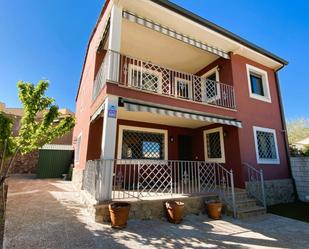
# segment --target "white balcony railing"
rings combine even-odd
[[[98,201],[127,199],[132,198],[138,199],[168,197],[176,197],[182,195],[197,195],[213,193],[218,194],[222,200],[224,200],[236,213],[235,204],[235,198],[233,172],[227,170],[221,165],[217,163],[210,163],[203,161],[187,161],[165,160],[127,160],[113,159],[111,160],[102,160],[88,161],[85,170],[84,175],[83,188],[91,194]]]
[[[105,58],[96,76],[93,89],[93,99],[94,101],[107,81],[114,82],[122,86],[141,91],[149,92],[175,98],[213,105],[232,109],[236,109],[235,100],[235,95],[233,86],[210,80],[205,77],[201,77],[193,74],[178,71],[171,69],[149,62],[144,61],[112,51],[107,51]]]

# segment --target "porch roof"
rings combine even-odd
[[[122,103],[124,104],[124,108],[126,111],[137,112],[147,112],[162,115],[180,118],[190,119],[198,121],[204,121],[208,123],[217,123],[234,126],[240,128],[242,128],[242,123],[238,120],[233,118],[229,118],[199,113],[186,111],[185,110],[173,109],[162,106],[156,105],[152,105],[145,103],[138,102],[134,102],[129,100],[122,99]]]

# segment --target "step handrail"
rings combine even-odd
[[[249,194],[262,203],[262,204],[266,209],[267,204],[266,203],[265,190],[264,185],[264,181],[263,170],[261,169],[259,170],[254,167],[248,163],[244,162],[243,165],[245,165],[247,167],[248,185],[247,190],[249,193]]]

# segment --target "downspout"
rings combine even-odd
[[[293,178],[291,165],[290,154],[288,139],[287,132],[285,117],[282,101],[282,97],[280,87],[278,75],[278,71],[282,69],[284,66],[283,64],[281,67],[276,70],[275,71],[275,79],[278,96],[280,111],[280,115],[283,129],[284,137],[285,147],[287,158],[288,168],[290,176],[292,180],[293,189],[295,194],[295,199],[298,200],[300,200],[299,199],[294,178]]]

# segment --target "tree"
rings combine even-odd
[[[298,119],[291,120],[287,122],[287,129],[288,133],[289,143],[292,144],[298,141],[307,137],[309,137],[309,119],[302,118],[298,118]]]
[[[3,114],[0,115],[0,142],[3,153],[1,165],[4,165],[4,161],[9,158],[10,159],[7,167],[2,167],[0,174],[0,185],[2,185],[7,177],[8,173],[14,162],[15,158],[18,153],[25,154],[31,152],[40,148],[44,145],[49,143],[56,138],[61,136],[70,131],[75,126],[75,119],[71,116],[64,117],[57,125],[54,121],[59,119],[59,109],[53,98],[47,97],[46,98],[45,93],[49,85],[48,81],[40,80],[36,86],[31,83],[19,81],[17,85],[19,94],[18,95],[24,109],[24,114],[21,120],[19,132],[17,136],[13,137],[12,132],[12,121]]]

